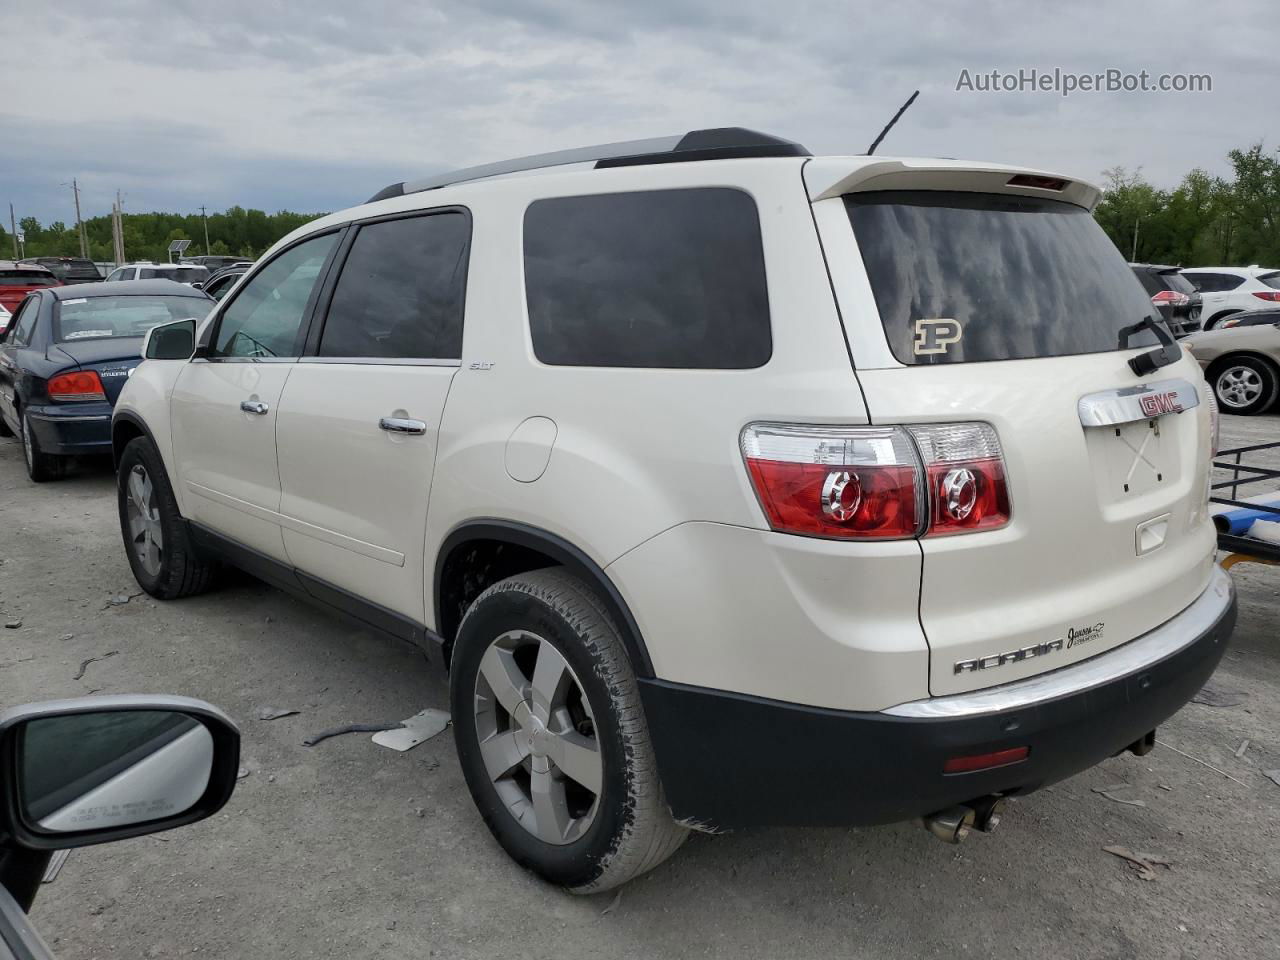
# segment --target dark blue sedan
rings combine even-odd
[[[20,436],[30,479],[37,482],[60,478],[69,456],[111,453],[111,409],[127,378],[139,362],[144,335],[152,326],[178,319],[206,317],[214,302],[201,291],[169,280],[141,280],[44,288],[32,292],[21,303],[0,340],[0,436]]]

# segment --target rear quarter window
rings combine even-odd
[[[606,367],[745,369],[765,365],[772,353],[770,318],[759,218],[754,200],[743,191],[727,188],[696,188],[543,199],[530,204],[524,220],[524,267],[531,337],[536,358],[545,364]]]
[[[900,363],[925,364],[1003,360],[1087,354],[1121,349],[1119,331],[1146,318],[1161,319],[1128,264],[1088,211],[1066,202],[1017,196],[935,191],[897,191],[846,195],[845,202],[889,346]],[[1144,330],[1129,337],[1125,345],[1134,348],[1156,344],[1154,334]]]

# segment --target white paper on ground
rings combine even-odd
[[[406,751],[435,736],[447,728],[450,722],[450,714],[446,711],[429,708],[403,721],[403,728],[377,732],[371,737],[374,743],[402,752]]]

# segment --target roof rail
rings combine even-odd
[[[462,169],[419,179],[391,184],[370,198],[368,202],[434,189],[457,183],[568,164],[594,162],[598,168],[718,159],[757,157],[806,157],[811,155],[805,147],[793,141],[741,127],[725,127],[692,131],[683,135],[619,142],[541,154]]]

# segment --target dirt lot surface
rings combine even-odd
[[[614,897],[573,898],[516,868],[489,837],[468,797],[448,733],[400,754],[353,734],[304,748],[304,736],[342,722],[401,720],[428,706],[447,709],[446,685],[415,652],[356,631],[247,577],[233,577],[209,595],[164,605],[139,594],[120,547],[110,466],[84,465],[61,483],[30,485],[16,443],[0,440],[0,620],[23,624],[0,632],[0,705],[101,692],[179,693],[207,699],[227,710],[242,725],[246,777],[222,815],[166,835],[75,851],[54,884],[44,886],[33,915],[59,957],[487,958],[818,957],[1044,957],[1187,958],[1280,956],[1280,787],[1262,773],[1280,768],[1280,567],[1236,566],[1242,614],[1232,647],[1212,683],[1213,705],[1192,703],[1159,730],[1163,745],[1144,759],[1126,755],[1016,803],[999,832],[950,848],[910,824],[862,830],[760,830],[719,837],[695,836],[672,860]],[[1280,439],[1280,418],[1228,418],[1226,440]],[[1149,881],[1102,848],[1112,844],[1168,860]],[[264,722],[255,716],[266,706],[296,708],[300,715]],[[1230,773],[1231,780],[1171,748]]]

